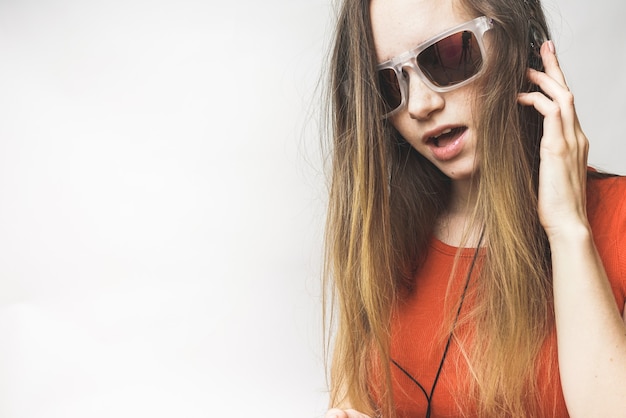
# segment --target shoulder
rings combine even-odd
[[[593,228],[595,226],[610,225],[616,222],[624,221],[626,217],[626,177],[620,176],[597,178],[590,177],[587,186],[587,208],[588,216]]]
[[[595,243],[616,296],[620,293],[622,298],[626,298],[626,177],[617,176],[602,178],[590,178],[587,185],[587,210],[589,222],[591,226]]]

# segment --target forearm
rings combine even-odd
[[[626,405],[626,328],[619,312],[602,263],[594,245],[591,232],[587,226],[581,226],[550,240],[553,260],[553,277],[559,364],[563,389],[569,413],[573,417],[618,416],[624,413]]]

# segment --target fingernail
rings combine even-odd
[[[547,40],[549,51],[554,54],[555,54],[555,48],[554,44],[552,40]]]

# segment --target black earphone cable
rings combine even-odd
[[[483,228],[476,248],[473,257],[472,262],[468,271],[460,301],[453,324],[444,349],[440,363],[431,388],[430,394],[428,394],[424,387],[407,371],[395,360],[391,358],[391,362],[401,371],[414,383],[420,388],[427,400],[427,409],[425,418],[430,418],[432,405],[432,400],[436,386],[438,382],[453,336],[462,308],[467,291],[476,262],[484,235],[484,228]]]

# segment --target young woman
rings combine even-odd
[[[622,318],[626,297],[626,180],[620,177],[601,174],[587,167],[588,142],[577,120],[573,97],[567,86],[538,0],[344,0],[338,19],[331,69],[332,172],[327,231],[327,271],[331,319],[334,332],[331,374],[331,408],[325,417],[626,417],[626,327]]]

